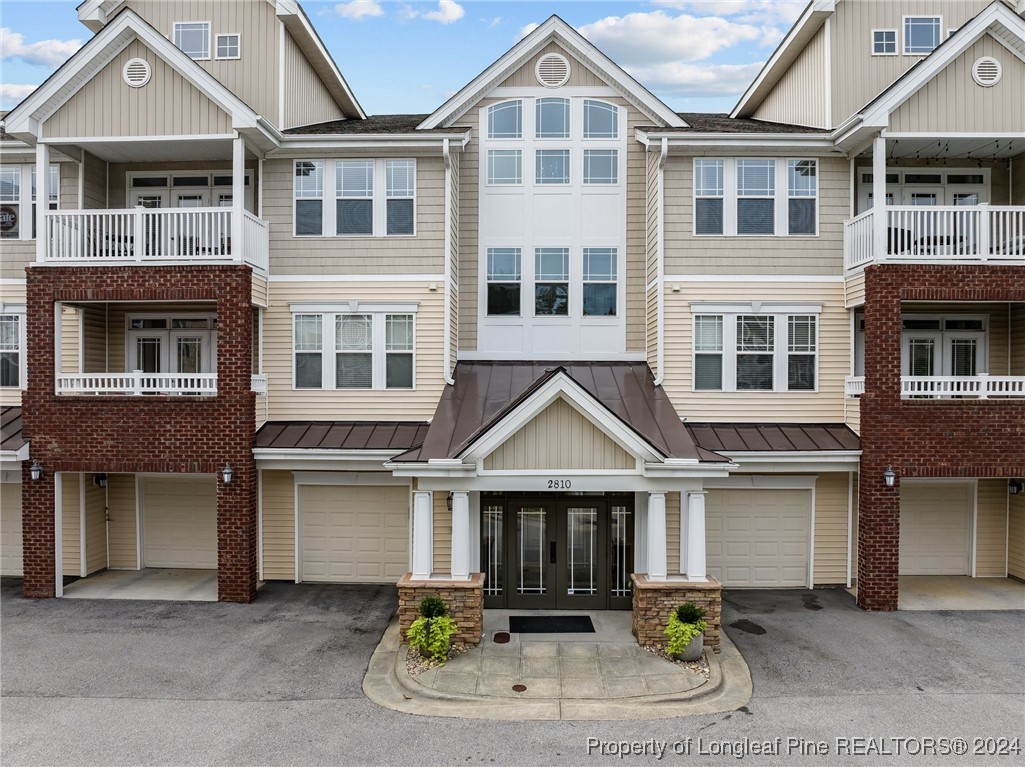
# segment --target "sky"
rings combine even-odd
[[[803,8],[808,0],[651,0],[644,2],[433,0],[349,0],[345,2],[302,0],[303,6],[367,114],[429,113],[491,64],[534,27],[556,13],[676,111],[729,112]],[[88,40],[92,33],[76,19],[77,1],[0,0],[0,108],[10,109]]]

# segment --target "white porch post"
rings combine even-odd
[[[470,572],[471,548],[471,526],[469,496],[467,491],[457,491],[452,493],[452,530],[451,553],[451,575],[454,580],[468,580]]]
[[[886,139],[880,135],[873,139],[873,227],[873,236],[874,242],[873,257],[882,257],[887,255],[887,232],[888,216],[886,210]]]
[[[55,571],[55,597],[63,597],[63,559],[62,555],[63,545],[63,472],[54,472],[54,537],[55,555],[54,559]]]
[[[706,562],[705,508],[705,492],[700,491],[686,493],[687,519],[686,541],[687,561],[687,578],[691,581],[707,581]]]
[[[242,214],[245,204],[245,142],[243,137],[237,134],[233,141],[231,230],[232,236],[231,256],[235,261],[243,262],[245,257],[243,250],[243,221]]]
[[[425,580],[430,577],[433,567],[433,494],[429,491],[415,491],[413,497],[413,525],[412,578],[418,580]]]
[[[36,261],[42,263],[45,259],[45,254],[48,241],[46,226],[46,214],[49,208],[49,168],[50,158],[48,145],[38,141],[36,148],[36,236]],[[22,189],[23,199],[31,196],[31,190]]]
[[[647,571],[648,579],[654,581],[666,581],[667,573],[666,528],[666,504],[665,493],[648,493],[647,526]]]

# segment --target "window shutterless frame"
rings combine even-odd
[[[25,322],[25,313],[7,311],[0,315],[0,388],[11,389],[24,389],[26,385],[26,358],[25,347],[26,343]]]
[[[416,237],[417,233],[417,194],[416,190],[417,168],[415,158],[379,158],[372,160],[341,158],[337,159],[294,160],[294,174],[304,166],[310,166],[308,173],[319,167],[322,175],[319,183],[314,179],[304,183],[296,174],[293,189],[293,236],[300,237],[342,238]],[[347,199],[372,200],[373,233],[338,233],[338,202]],[[343,196],[339,183],[347,163],[359,164],[372,161],[372,195]],[[412,206],[412,232],[388,234],[389,201],[400,201]],[[321,207],[321,218],[319,231],[300,231],[297,213],[299,208],[298,203],[304,200],[318,200]],[[400,164],[409,166],[402,174],[407,185],[400,189],[389,183],[390,168],[393,182],[397,179],[396,167]]]
[[[241,59],[241,33],[222,33],[216,35],[214,49],[216,60],[236,60]]]
[[[895,56],[899,55],[899,34],[897,29],[890,28],[888,29],[873,29],[871,32],[871,38],[870,43],[872,56]]]
[[[211,21],[189,21],[187,22],[174,22],[173,26],[172,39],[175,45],[184,53],[194,60],[211,60]],[[183,47],[187,35],[198,35],[202,35],[203,43],[198,45],[192,45],[187,49]]]
[[[943,17],[939,15],[926,15],[922,16],[904,15],[902,19],[902,42],[901,51],[904,56],[927,56],[943,42]],[[921,34],[926,30],[935,30],[932,42],[924,45],[919,41],[913,43],[912,38],[917,34]]]
[[[7,209],[2,211],[5,231],[0,231],[0,240],[32,240],[36,239],[35,192],[35,164],[5,164],[0,167],[0,208]],[[59,210],[60,181],[60,164],[54,163],[49,166],[49,191],[48,210]]]

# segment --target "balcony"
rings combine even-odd
[[[140,370],[123,373],[92,373],[60,374],[57,379],[57,394],[66,395],[201,395],[212,396],[217,394],[217,375],[212,373],[192,374],[170,374],[146,373]]]
[[[248,263],[258,274],[267,275],[269,255],[268,224],[246,210],[236,211],[232,208],[197,208],[157,209],[138,207],[133,209],[52,211],[46,214],[46,238],[43,263],[65,265],[109,265],[179,263]],[[241,224],[240,236],[232,236],[232,219],[238,213]]]
[[[905,399],[917,398],[940,399],[990,399],[1025,398],[1025,376],[992,376],[983,374],[974,376],[901,376],[901,397]],[[847,376],[845,389],[847,397],[860,397],[865,391],[865,380],[863,376]]]
[[[860,271],[868,264],[885,262],[914,263],[988,263],[1025,265],[1025,206],[978,206],[887,206],[884,213],[878,216],[875,209],[868,210],[844,223],[844,264],[848,274]]]

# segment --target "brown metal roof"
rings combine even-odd
[[[255,448],[289,449],[356,450],[385,450],[404,451],[422,443],[427,432],[428,424],[422,422],[340,421],[314,422],[308,421],[275,421],[264,424],[256,433]]]
[[[27,442],[22,432],[22,407],[2,407],[0,411],[0,451],[5,451],[15,452],[23,447]]]
[[[722,462],[726,460],[710,451],[698,448],[682,424],[680,417],[662,388],[655,385],[652,374],[646,363],[593,362],[560,363],[556,362],[463,362],[456,365],[455,386],[446,386],[422,446],[392,459],[405,462],[458,457],[466,448],[498,423],[534,391],[554,376],[564,374],[590,394],[600,404],[664,456]]]
[[[695,443],[702,448],[727,454],[738,452],[756,452],[843,451],[860,450],[860,439],[849,427],[841,423],[807,424],[753,423],[694,423],[687,422],[685,426]]]

